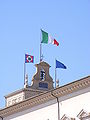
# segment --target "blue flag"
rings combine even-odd
[[[62,63],[56,60],[56,68],[60,68],[67,69],[67,67]]]

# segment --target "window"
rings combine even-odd
[[[46,83],[44,83],[40,82],[39,85],[40,88],[48,88],[48,84]]]
[[[45,73],[44,69],[41,69],[40,74],[40,79],[44,81],[45,79]]]

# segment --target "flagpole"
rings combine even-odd
[[[56,87],[56,75],[57,77],[56,70],[56,58],[55,61],[55,89]]]
[[[42,53],[42,44],[40,39],[40,62],[42,61],[42,57],[41,59]]]
[[[25,81],[26,69],[26,63],[24,61],[24,84],[25,86]]]
[[[42,61],[41,57],[42,53],[42,48],[41,37],[41,28],[40,30],[40,63]]]
[[[40,62],[41,62],[43,58],[42,57],[42,42],[41,44],[42,38],[41,33],[42,29],[40,29]]]

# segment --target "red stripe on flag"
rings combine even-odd
[[[59,46],[59,44],[54,38],[54,44],[58,46]]]
[[[33,64],[33,56],[29,56],[31,57],[31,61]]]

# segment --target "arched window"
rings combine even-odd
[[[40,78],[41,80],[45,80],[45,72],[43,68],[42,68],[40,72]]]

